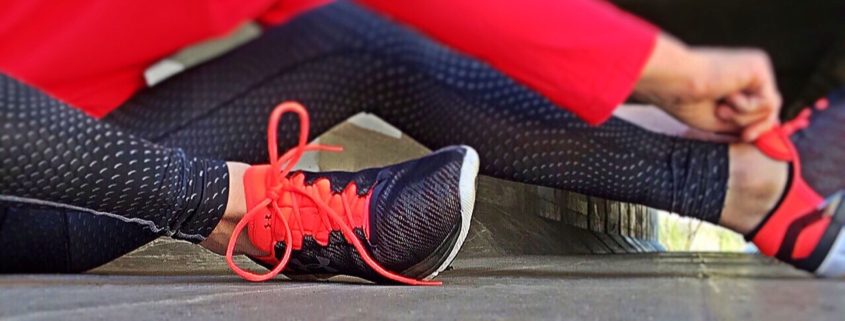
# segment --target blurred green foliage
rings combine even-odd
[[[746,243],[741,235],[721,227],[694,219],[679,216],[675,214],[660,211],[658,214],[659,236],[659,242],[665,247],[667,251],[718,251],[737,252],[746,250]]]

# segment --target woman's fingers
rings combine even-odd
[[[716,108],[717,117],[722,120],[734,124],[743,128],[750,125],[761,121],[769,117],[769,113],[764,111],[759,111],[755,113],[744,113],[739,111],[733,106],[725,104],[721,104]]]
[[[746,95],[741,92],[736,92],[724,98],[724,102],[733,107],[737,112],[742,113],[748,114],[757,112],[760,107],[759,100],[751,96]]]
[[[780,102],[780,96],[775,92],[770,92],[759,95],[750,95],[743,93],[734,93],[725,98],[717,107],[716,113],[718,118],[724,121],[732,123],[742,127],[742,141],[751,142],[761,135],[761,134],[777,124]]]
[[[779,123],[778,114],[773,112],[768,118],[764,120],[750,125],[744,128],[742,135],[742,140],[748,142],[752,142],[758,138],[764,133]]]

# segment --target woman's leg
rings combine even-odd
[[[154,233],[150,229],[115,218],[92,214],[88,211],[56,206],[36,205],[11,201],[0,201],[0,273],[81,272],[106,263],[130,251],[159,237],[161,233]]]
[[[313,11],[281,27],[267,30],[261,38],[215,61],[185,73],[137,96],[106,119],[143,137],[165,145],[183,147],[192,154],[250,162],[264,162],[264,118],[278,101],[291,99],[300,101],[310,109],[315,123],[311,135],[317,135],[342,120],[361,111],[374,112],[431,148],[460,143],[474,146],[481,155],[482,173],[502,178],[562,188],[618,200],[640,203],[716,222],[725,204],[729,171],[728,145],[700,142],[652,133],[616,118],[599,127],[590,126],[484,64],[455,53],[353,5],[341,2]],[[293,129],[280,129],[282,149],[294,144]],[[291,119],[281,126],[295,126]]]
[[[568,189],[618,200],[640,203],[721,224],[748,235],[754,235],[754,244],[765,245],[766,254],[775,256],[774,250],[788,252],[800,237],[800,248],[840,260],[840,250],[831,250],[840,223],[804,228],[809,220],[825,216],[821,211],[802,212],[788,210],[798,203],[793,192],[786,193],[783,209],[773,211],[787,184],[787,164],[769,159],[752,146],[707,143],[652,133],[616,118],[599,127],[591,127],[488,66],[455,53],[347,3],[339,3],[314,11],[288,24],[268,31],[263,37],[230,54],[169,81],[137,97],[112,115],[109,121],[164,145],[183,146],[191,153],[250,162],[262,161],[264,117],[280,100],[295,99],[308,105],[318,122],[310,134],[315,135],[360,110],[376,113],[432,148],[462,142],[480,149],[484,174]],[[802,268],[826,275],[838,275],[842,266],[827,269],[816,260],[805,261],[801,255],[780,255],[776,257]],[[290,147],[296,139],[289,135],[282,140],[282,148]],[[284,133],[293,132],[291,120],[282,124]],[[827,208],[823,211],[835,211],[845,215],[845,208]],[[789,224],[789,233],[774,229]]]
[[[224,212],[228,193],[228,172],[224,162],[189,157],[183,150],[160,146],[125,133],[110,125],[97,121],[38,91],[6,76],[0,76],[0,214],[0,272],[72,272],[86,270],[109,261],[161,235],[168,235],[195,242],[202,241],[213,229]]]
[[[841,267],[827,268],[816,260],[804,260],[807,249],[838,261],[839,250],[831,250],[840,224],[815,224],[805,229],[808,220],[824,217],[822,211],[792,211],[798,206],[818,206],[814,204],[797,204],[794,183],[787,194],[788,165],[768,158],[752,145],[707,143],[652,133],[616,118],[599,127],[589,127],[573,116],[486,65],[452,52],[350,4],[340,3],[317,10],[286,25],[268,31],[262,38],[216,61],[186,73],[139,96],[112,115],[110,121],[163,144],[186,147],[190,152],[251,162],[262,161],[263,117],[280,100],[295,99],[307,104],[320,122],[311,133],[315,136],[333,124],[361,110],[376,113],[432,148],[455,143],[466,143],[480,150],[484,173],[503,178],[553,186],[624,201],[636,202],[717,223],[755,238],[754,243],[765,247],[765,253],[807,270],[826,275],[838,275]],[[797,255],[782,255],[773,251],[786,253],[798,242],[802,251]],[[287,135],[280,147],[289,147],[296,139]],[[282,123],[284,132],[291,132],[293,123]],[[845,209],[826,207],[824,211],[842,213]],[[783,207],[775,210],[781,196],[786,194]],[[790,224],[789,233],[776,229]]]

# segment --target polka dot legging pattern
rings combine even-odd
[[[266,161],[265,134],[267,114],[282,100],[298,100],[311,110],[312,138],[362,110],[376,114],[432,149],[456,143],[476,147],[482,159],[482,173],[501,178],[566,189],[617,200],[639,203],[715,222],[718,218],[725,198],[728,166],[726,145],[694,141],[649,132],[617,118],[597,127],[587,125],[574,116],[488,66],[450,50],[355,5],[341,2],[311,11],[282,26],[268,29],[261,37],[221,57],[183,73],[139,94],[99,123],[29,88],[25,96],[18,95],[23,86],[0,76],[2,87],[14,92],[0,92],[0,116],[4,118],[2,135],[22,135],[23,141],[2,141],[1,160],[15,163],[29,177],[47,178],[25,182],[4,166],[0,174],[0,271],[80,271],[102,264],[164,233],[185,238],[206,235],[219,219],[220,196],[225,196],[225,165],[212,159],[257,163]],[[88,166],[95,171],[114,165],[131,150],[128,140],[156,155],[162,166],[175,171],[162,171],[155,198],[151,189],[139,204],[101,190],[85,189],[91,196],[82,198],[49,178],[84,179],[86,175],[69,170],[91,162],[64,158],[45,167],[22,150],[22,146],[52,147],[36,157],[47,157],[80,147],[80,152],[114,157]],[[294,143],[297,124],[291,117],[280,124],[280,148],[287,149]],[[125,174],[109,183],[135,186],[128,167],[119,167]],[[59,131],[58,141],[43,138],[46,131]],[[89,141],[75,137],[88,132],[91,145],[78,143]],[[190,177],[214,184],[204,187]],[[34,126],[7,125],[32,122]]]
[[[203,240],[215,226],[224,212],[228,195],[228,172],[223,161],[189,157],[180,149],[161,146],[125,133],[115,126],[100,122],[36,90],[6,76],[0,75],[0,216],[0,272],[54,272],[83,271],[107,262],[161,235],[165,235],[196,242]]]
[[[726,190],[728,162],[727,146],[660,135],[615,118],[598,127],[591,126],[483,63],[450,50],[409,29],[403,28],[351,3],[336,3],[308,13],[282,26],[267,30],[260,38],[216,60],[182,74],[140,94],[105,119],[140,136],[165,145],[183,148],[193,155],[254,163],[266,161],[264,134],[266,118],[272,107],[282,100],[298,100],[307,106],[312,115],[312,138],[354,114],[364,111],[376,114],[430,148],[437,148],[453,144],[468,144],[480,152],[483,174],[529,183],[561,188],[612,199],[643,204],[714,222],[718,220]],[[296,142],[295,120],[287,119],[279,130],[281,149],[289,148]]]

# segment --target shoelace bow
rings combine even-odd
[[[797,161],[793,164],[797,166],[800,173],[800,161],[797,157],[798,153],[791,141],[789,137],[801,130],[807,128],[810,124],[810,119],[814,110],[823,111],[828,108],[829,102],[825,97],[815,102],[813,106],[804,108],[795,118],[778,125],[762,135],[755,143],[760,148],[767,151],[767,155],[776,159],[787,161]]]
[[[275,108],[271,114],[268,127],[268,147],[271,170],[268,185],[267,198],[246,213],[236,226],[229,240],[226,253],[226,261],[230,268],[237,274],[246,280],[258,282],[272,279],[284,270],[290,258],[293,247],[293,239],[290,225],[287,218],[283,214],[279,203],[285,193],[297,194],[309,199],[316,205],[321,216],[321,221],[331,229],[331,222],[339,227],[346,241],[351,243],[363,261],[372,269],[380,275],[392,281],[412,285],[441,285],[440,281],[426,281],[413,279],[388,271],[377,263],[370,255],[349,224],[323,200],[309,193],[302,187],[288,179],[288,175],[306,151],[322,151],[339,152],[343,149],[338,146],[307,144],[310,122],[307,110],[301,104],[294,102],[283,102]],[[256,274],[242,269],[236,265],[233,259],[234,251],[237,239],[245,227],[264,207],[282,221],[285,229],[285,253],[277,265],[270,272],[263,274]],[[278,124],[282,116],[289,112],[297,114],[300,122],[300,134],[297,146],[278,157],[277,132]],[[293,196],[294,201],[290,217],[300,220],[300,211]],[[341,197],[345,210],[349,212],[349,206],[345,198]],[[302,224],[299,224],[300,232],[302,232]]]
[[[781,127],[783,131],[786,136],[790,136],[794,133],[803,129],[807,128],[810,124],[810,119],[812,115],[814,110],[818,111],[822,111],[826,110],[829,106],[829,102],[827,98],[821,98],[815,102],[813,106],[809,106],[804,108],[795,118],[782,124]]]

